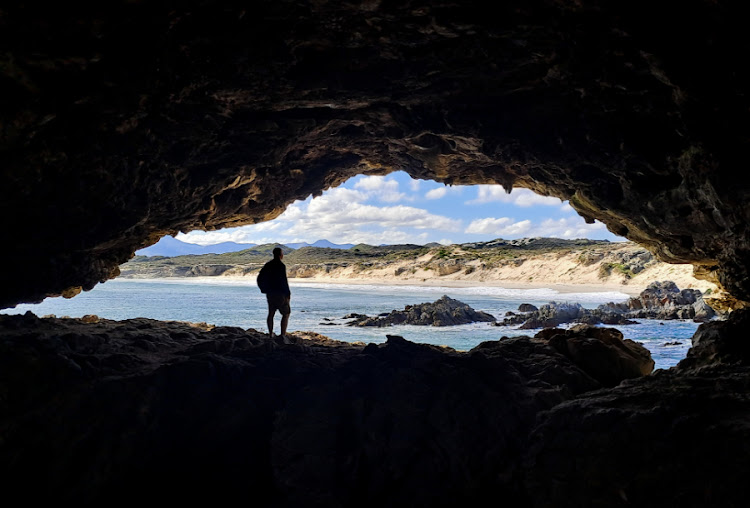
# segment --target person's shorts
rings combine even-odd
[[[287,315],[291,313],[290,304],[290,296],[282,294],[276,293],[274,294],[267,294],[268,307],[269,311],[274,311],[278,310],[282,315]]]

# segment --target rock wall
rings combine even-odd
[[[520,473],[527,438],[538,413],[582,393],[602,387],[594,376],[602,364],[618,364],[618,358],[598,359],[597,364],[569,359],[542,340],[525,337],[485,343],[469,354],[435,346],[419,345],[393,335],[382,345],[341,343],[313,334],[291,336],[295,344],[278,344],[255,330],[143,319],[111,321],[89,316],[85,319],[40,319],[30,314],[23,316],[0,316],[0,427],[0,474],[5,495],[33,502],[74,502],[86,506],[112,503],[125,506],[144,501],[182,503],[229,503],[245,498],[260,506],[292,507],[393,506],[455,506],[469,500],[473,506],[494,506],[498,495],[510,506],[527,505]]]
[[[115,0],[97,4],[20,2],[0,8],[0,206],[5,242],[0,252],[0,307],[80,292],[118,274],[118,265],[165,234],[246,224],[272,219],[294,200],[308,198],[357,174],[383,174],[396,170],[450,184],[495,183],[568,199],[579,214],[651,249],[662,261],[694,263],[697,275],[717,281],[742,304],[750,300],[750,184],[745,178],[750,107],[746,18],[737,2],[698,0],[630,1],[378,2],[262,0],[249,6],[199,0],[150,2]],[[299,350],[276,357],[238,330],[221,330],[205,341],[188,332],[133,323],[121,342],[113,330],[77,331],[32,316],[3,322],[0,387],[3,492],[32,502],[139,503],[157,488],[157,501],[233,501],[239,497],[296,507],[311,494],[324,506],[381,506],[406,501],[414,507],[502,502],[512,506],[740,506],[748,500],[748,378],[743,311],[738,309],[723,323],[702,324],[693,357],[683,367],[597,391],[594,379],[544,343],[522,339],[485,347],[471,359],[397,342],[337,355]]]
[[[465,353],[391,336],[382,344],[347,344],[313,334],[292,334],[289,343],[278,343],[257,330],[142,319],[111,321],[89,316],[81,319],[39,318],[30,314],[0,317],[0,480],[5,496],[33,503],[132,506],[146,499],[155,503],[234,503],[243,498],[261,506],[288,507],[472,506],[526,508],[545,506],[585,507],[742,506],[747,499],[749,387],[747,347],[711,350],[677,368],[655,371],[648,350],[612,330],[584,326],[569,330],[548,329],[534,337],[501,338],[485,342]],[[721,326],[736,336],[747,323],[747,311],[738,310],[726,321],[701,325],[706,344]]]
[[[0,254],[5,270],[0,281],[0,307],[41,300],[47,295],[73,295],[118,274],[118,265],[165,234],[246,224],[274,218],[290,203],[336,185],[357,174],[382,174],[399,169],[417,178],[464,184],[492,183],[523,187],[566,200],[587,220],[600,219],[612,231],[647,246],[663,261],[693,263],[700,276],[716,280],[740,301],[750,299],[747,184],[733,176],[745,163],[748,122],[748,72],[743,62],[750,46],[734,2],[603,2],[511,1],[490,7],[485,2],[322,2],[260,1],[248,7],[194,0],[183,2],[133,2],[121,0],[90,7],[65,4],[42,8],[29,1],[0,10],[0,79],[4,90],[0,112],[0,211],[9,243]]]

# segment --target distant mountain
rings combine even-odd
[[[354,244],[335,244],[327,240],[319,240],[311,244],[306,242],[296,243],[289,243],[285,244],[286,246],[294,249],[298,249],[304,247],[319,247],[323,248],[344,249],[348,249],[354,246]]]
[[[243,244],[232,242],[226,242],[210,245],[199,245],[181,241],[176,239],[171,236],[165,236],[159,240],[156,244],[150,246],[136,251],[135,255],[150,256],[160,256],[171,257],[185,255],[220,254],[244,250],[255,246],[255,244]]]

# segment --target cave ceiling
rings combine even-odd
[[[568,201],[587,221],[601,220],[611,231],[648,247],[663,261],[694,264],[697,275],[716,281],[741,302],[750,300],[749,184],[744,177],[748,139],[748,48],[744,19],[730,1],[502,1],[261,1],[249,3],[113,1],[96,5],[23,2],[0,8],[0,206],[4,223],[0,307],[39,301],[49,294],[69,296],[118,275],[118,265],[163,235],[249,224],[276,218],[292,201],[317,195],[357,174],[383,174],[401,169],[416,178],[455,184],[492,183],[527,188]]]

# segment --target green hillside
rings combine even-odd
[[[584,253],[590,248],[617,248],[618,244],[605,241],[583,240],[567,240],[548,238],[530,238],[517,240],[507,240],[499,239],[488,242],[479,242],[445,246],[437,244],[422,245],[406,244],[376,246],[365,244],[358,244],[348,249],[339,249],[323,247],[302,247],[297,249],[277,244],[264,244],[240,251],[221,254],[187,255],[171,257],[155,256],[137,256],[121,266],[121,277],[156,277],[218,275],[232,269],[244,274],[257,269],[271,258],[273,249],[279,245],[285,253],[284,260],[286,265],[362,264],[368,262],[389,262],[415,259],[430,254],[437,260],[459,259],[463,261],[479,260],[491,263],[536,253],[580,251]]]

